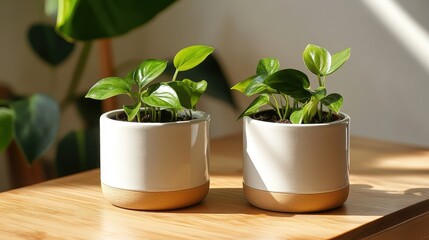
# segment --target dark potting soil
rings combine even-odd
[[[292,122],[288,119],[280,119],[278,115],[275,111],[265,111],[253,114],[251,116],[253,119],[262,121],[280,123],[291,124]],[[325,121],[319,121],[318,117],[316,116],[311,123],[315,123],[315,124],[319,123],[323,123],[332,122],[342,119],[342,118],[339,114],[332,113],[332,117],[330,121],[326,121],[327,119],[328,114],[327,112],[323,112],[322,117]]]
[[[164,110],[162,110],[161,113],[161,120],[156,122],[166,123],[164,122],[172,122],[171,119],[171,112]],[[140,111],[140,117],[141,115],[140,122],[153,122],[151,121],[152,117],[152,114],[150,113],[145,113],[144,111]],[[128,121],[127,116],[125,113],[126,112],[120,112],[120,113],[116,115],[114,119],[117,120],[124,121]],[[192,120],[192,118],[188,116],[184,115],[179,115],[177,119],[174,121],[183,121]],[[138,122],[136,118],[132,121],[134,122]]]

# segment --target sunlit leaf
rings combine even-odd
[[[244,93],[246,89],[249,85],[257,76],[258,75],[254,75],[250,77],[240,82],[239,82],[232,87],[231,88],[232,90],[236,90],[242,93]]]
[[[290,121],[294,124],[301,124],[303,120],[304,116],[304,111],[301,107],[301,109],[295,110],[290,116]]]
[[[350,48],[347,48],[333,55],[332,56],[332,62],[331,67],[327,73],[326,75],[327,75],[331,74],[337,70],[349,59],[350,55]]]
[[[291,114],[290,119],[292,123],[297,124],[306,123],[310,123],[313,117],[316,115],[317,111],[317,106],[318,100],[314,97],[312,97],[310,101],[309,101],[303,106],[300,109],[296,110]]]
[[[236,106],[234,99],[230,90],[230,86],[227,78],[219,62],[213,53],[211,54],[200,64],[196,67],[187,71],[178,73],[179,79],[191,79],[197,81],[204,79],[207,83],[207,89],[204,93],[215,98],[221,100],[230,105],[234,107]],[[171,70],[168,68],[166,72],[173,76],[174,72],[174,66],[171,66]]]
[[[318,45],[309,44],[305,49],[303,53],[303,59],[305,64],[310,71],[316,75],[318,75],[323,76],[327,74],[331,67],[331,56],[329,52],[324,48],[317,46]]]
[[[195,82],[188,79],[184,79],[183,81],[182,79],[183,84],[187,85],[191,91],[191,101],[192,109],[195,109],[198,102],[201,96],[206,90],[208,85],[206,81],[204,80],[198,81],[200,82]]]
[[[191,69],[195,67],[205,60],[207,56],[211,54],[214,50],[214,48],[212,47],[201,45],[193,45],[195,46],[190,46],[183,49],[178,52],[175,56],[173,61],[174,63],[175,68],[179,71],[185,71]]]
[[[327,96],[321,100],[322,104],[329,108],[331,110],[337,113],[339,112],[343,104],[343,98],[340,94],[334,93]]]
[[[130,84],[130,82],[119,77],[109,77],[100,80],[89,90],[85,97],[94,99],[98,100],[102,100],[115,96],[123,94],[130,94],[132,87]]]
[[[188,109],[195,109],[198,102],[201,96],[205,91],[207,88],[207,81],[203,80],[199,82],[195,82],[189,79],[185,79],[181,81],[176,81],[167,83],[168,85],[174,89],[177,94],[179,99],[182,106]]]
[[[167,61],[163,60],[149,59],[144,61],[134,70],[132,74],[132,78],[138,83],[140,89],[144,87],[163,73],[167,66]]]
[[[173,88],[165,84],[160,84],[155,86],[153,85],[152,89],[150,89],[149,94],[149,95],[142,98],[143,102],[153,107],[157,107],[162,109],[169,108],[177,110],[181,110],[182,108],[180,101],[176,93]]]
[[[246,96],[251,96],[256,94],[267,93],[275,93],[277,92],[268,85],[264,83],[264,77],[260,76],[257,76],[252,82],[251,81],[245,90],[244,93]]]
[[[278,60],[273,58],[264,58],[260,60],[257,66],[257,69],[256,74],[259,75],[269,75],[277,71],[278,71],[280,65]]]
[[[317,100],[321,100],[322,99],[326,96],[326,87],[317,87],[319,88],[315,89],[314,93],[312,94],[315,98],[316,97]]]
[[[127,116],[127,120],[130,121],[132,121],[137,115],[140,110],[141,106],[141,102],[138,102],[137,104],[130,106],[123,106],[123,109]]]
[[[239,117],[240,118],[254,114],[258,112],[260,108],[260,107],[264,106],[268,104],[270,99],[268,94],[261,94],[251,102],[251,103],[243,112]]]

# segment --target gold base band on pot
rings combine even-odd
[[[263,209],[282,212],[292,212],[296,213],[303,212],[316,212],[335,208],[341,206],[347,199],[349,192],[349,185],[339,190],[324,193],[310,194],[299,194],[275,192],[265,191],[252,188],[243,183],[244,193],[248,201],[255,206]]]
[[[104,197],[113,205],[123,208],[139,210],[165,210],[182,208],[196,204],[203,200],[209,191],[209,181],[206,184],[193,188],[175,191],[157,192],[149,192],[129,190],[112,187],[101,183]]]

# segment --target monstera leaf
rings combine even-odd
[[[27,159],[30,163],[40,157],[54,141],[57,134],[60,120],[60,111],[57,102],[48,96],[41,94],[36,94],[12,103],[11,105],[15,115],[14,126],[15,139],[22,150]]]
[[[67,38],[86,41],[101,38],[107,38],[117,36],[125,33],[149,21],[160,12],[172,4],[174,0],[110,0],[59,0],[57,24],[57,30]]]
[[[71,53],[74,47],[74,44],[66,41],[55,32],[55,27],[47,24],[35,24],[30,27],[28,34],[28,38],[31,46],[33,50],[37,55],[39,57],[51,66],[55,66],[63,62]]]

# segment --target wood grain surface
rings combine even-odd
[[[102,196],[98,169],[6,192],[0,193],[0,239],[327,239],[331,238],[346,239],[359,239],[367,237],[381,239],[385,236],[408,236],[404,239],[423,239],[429,237],[429,149],[353,137],[351,141],[351,185],[349,198],[342,207],[324,212],[304,214],[295,214],[281,213],[263,210],[253,207],[245,200],[242,189],[242,147],[241,134],[213,140],[211,146],[211,184],[209,194],[201,204],[186,208],[172,211],[137,211],[118,208],[111,205]]]

